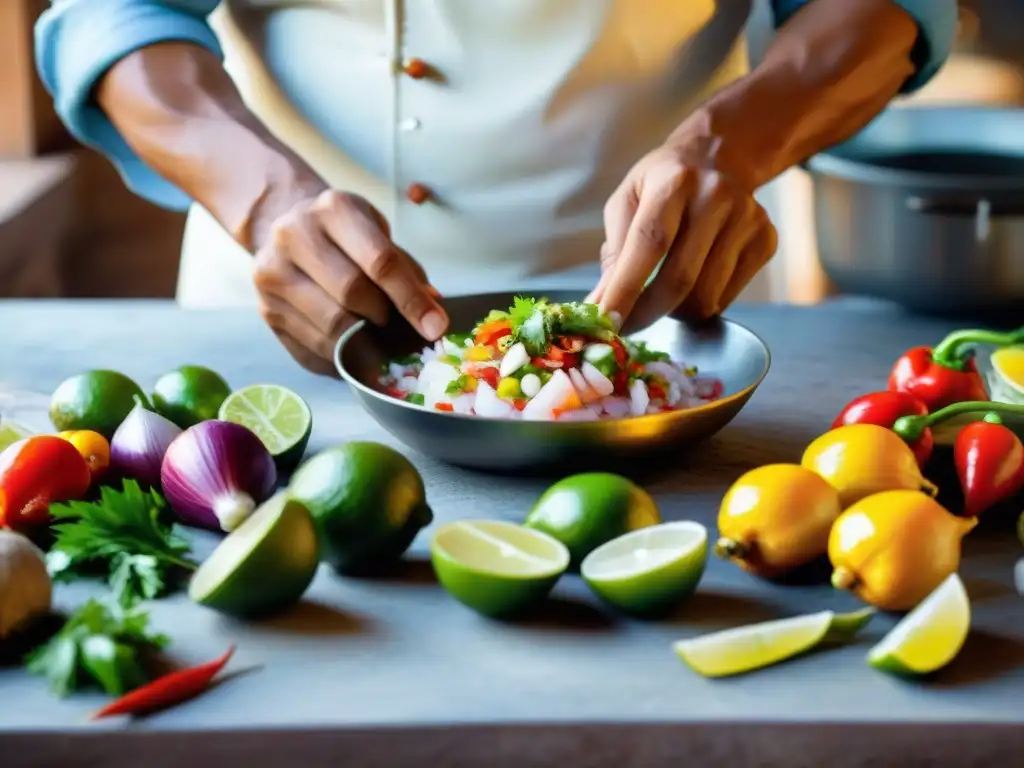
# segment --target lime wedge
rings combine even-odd
[[[312,430],[312,413],[307,403],[296,393],[282,386],[271,384],[256,384],[233,392],[223,401],[218,414],[220,419],[240,424],[248,428],[256,434],[274,457],[279,470],[287,472],[295,468],[301,460]]]
[[[611,605],[625,612],[642,616],[655,616],[663,613],[694,592],[704,573],[707,557],[708,532],[704,526],[695,522],[677,521],[646,527],[625,534],[595,549],[581,563],[581,575],[595,593]]]
[[[299,601],[313,579],[319,563],[319,545],[314,519],[302,504],[279,492],[265,502],[236,529],[225,538],[195,572],[189,584],[189,596],[194,602],[229,615],[244,617],[267,615],[284,609]]]
[[[963,647],[970,629],[971,615],[970,602],[963,584],[958,575],[954,572],[909,613],[876,645],[869,651],[867,659],[870,666],[881,671],[904,675],[924,675],[940,669],[953,660]]]
[[[840,614],[831,611],[824,611],[730,629],[676,642],[672,648],[693,670],[706,677],[722,677],[744,673],[775,664],[806,652],[824,642],[841,642],[849,639],[868,623],[875,612],[872,607],[855,612]]]
[[[486,616],[499,617],[518,613],[545,598],[569,565],[570,555],[564,544],[544,533],[503,521],[480,520],[453,522],[438,529],[431,542],[431,560],[439,581],[444,589],[458,601]]]
[[[0,453],[15,442],[35,434],[34,430],[13,421],[3,421],[0,425]]]

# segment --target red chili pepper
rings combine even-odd
[[[1024,343],[1024,327],[1008,334],[981,330],[962,330],[950,334],[936,347],[914,347],[896,361],[889,377],[888,386],[890,390],[910,393],[921,400],[931,413],[955,402],[988,400],[989,396],[983,380],[978,370],[969,344],[986,344],[1008,346]]]
[[[448,403],[439,402],[435,404],[435,409],[440,411],[449,412],[453,412],[454,409],[452,404]]]
[[[628,352],[618,339],[613,339],[608,342],[612,349],[617,364],[619,368],[625,368],[629,359]]]
[[[628,390],[629,380],[629,373],[623,370],[615,374],[612,378],[615,394],[620,395],[624,394]]]
[[[55,435],[40,435],[26,438],[11,445],[0,454],[0,527],[11,527],[44,525],[49,522],[48,508],[51,503],[82,499],[87,494],[92,482],[92,476],[87,462],[72,443]]]
[[[992,506],[1013,496],[1024,488],[1024,445],[1014,432],[1002,424],[997,414],[991,412],[981,421],[973,422],[960,430],[954,443],[954,460],[964,497],[964,513],[971,517],[977,516]]]
[[[650,382],[648,385],[648,392],[651,399],[665,399],[666,393],[662,386],[655,382]]]
[[[927,406],[910,393],[885,390],[863,395],[847,404],[837,416],[832,424],[832,429],[851,424],[870,424],[891,428],[901,416],[926,416],[928,412]],[[931,429],[925,428],[919,438],[908,443],[916,456],[919,466],[924,466],[931,456],[934,446],[934,439]]]
[[[576,336],[562,336],[555,339],[554,344],[561,350],[575,354],[581,352],[586,344],[587,339],[582,336],[574,335]]]
[[[178,704],[196,697],[207,689],[215,676],[225,667],[235,650],[233,644],[222,656],[205,664],[172,672],[129,692],[102,708],[92,716],[93,720],[111,716],[146,714]]]
[[[578,355],[564,350],[556,346],[551,346],[546,355],[546,360],[552,362],[561,364],[554,367],[563,367],[567,368],[576,367],[578,362]]]

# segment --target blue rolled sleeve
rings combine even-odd
[[[920,88],[936,74],[949,56],[955,39],[958,17],[957,0],[892,0],[916,20],[919,30],[919,39],[911,55],[917,71],[902,86],[901,93],[910,93]],[[816,0],[771,0],[776,26],[780,26],[805,5]]]
[[[98,106],[93,97],[95,86],[108,69],[124,57],[145,46],[170,41],[195,43],[222,57],[219,42],[205,19],[218,4],[217,0],[55,0],[36,22],[35,33],[36,66],[44,85],[54,98],[56,112],[77,139],[105,154],[114,162],[129,188],[141,196],[167,208],[184,209],[191,203],[190,198],[143,163]]]

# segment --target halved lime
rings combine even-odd
[[[0,423],[0,452],[16,442],[36,433],[28,427],[12,421],[6,420]]]
[[[503,521],[477,520],[450,523],[437,530],[431,542],[431,560],[440,583],[450,595],[463,604],[487,616],[500,617],[520,612],[546,597],[570,563],[570,553],[563,543],[544,533]]]
[[[628,613],[653,616],[663,613],[694,592],[704,573],[707,558],[708,534],[706,527],[695,522],[676,521],[643,528],[623,535],[595,549],[581,562],[581,575],[594,592],[608,603]]]
[[[868,664],[878,670],[901,675],[923,675],[936,671],[951,662],[961,650],[970,631],[971,613],[969,598],[960,577],[954,572],[909,613],[877,644],[869,652],[867,658]]]
[[[189,597],[196,602],[226,614],[242,617],[267,615],[291,606],[300,599],[314,578],[319,562],[319,544],[314,519],[302,504],[279,492],[266,501],[236,529],[227,536],[195,572],[189,585]]]
[[[295,468],[301,460],[312,430],[312,413],[307,403],[296,393],[282,386],[271,384],[258,384],[246,387],[231,393],[221,405],[218,416],[222,420],[240,424],[248,428],[258,436],[273,456],[280,472],[288,472]]]
[[[824,611],[730,629],[676,642],[672,648],[693,670],[706,677],[721,677],[744,673],[775,664],[806,652],[823,642],[841,642],[849,639],[868,623],[876,610],[872,608],[849,613]]]

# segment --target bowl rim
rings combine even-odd
[[[368,325],[369,320],[361,319],[347,329],[339,338],[334,346],[333,363],[336,371],[349,386],[364,394],[398,407],[445,418],[461,420],[470,423],[508,423],[541,425],[547,429],[555,428],[567,431],[591,428],[596,424],[616,423],[645,424],[658,420],[667,421],[683,418],[687,415],[719,409],[725,404],[749,398],[771,371],[772,355],[770,348],[762,337],[745,325],[724,317],[718,317],[718,322],[730,325],[751,335],[761,346],[765,354],[765,362],[763,368],[752,383],[732,394],[692,407],[673,411],[586,422],[564,422],[544,420],[529,421],[487,417],[430,409],[391,397],[361,382],[342,365],[342,353],[345,345]]]

